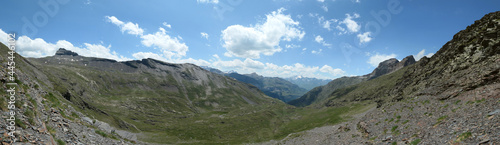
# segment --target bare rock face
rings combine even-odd
[[[411,55],[404,58],[404,59],[397,64],[396,68],[399,69],[415,63],[416,63],[415,59],[414,59],[413,55]]]
[[[373,79],[383,75],[391,73],[400,69],[404,67],[415,63],[416,62],[412,55],[410,55],[403,59],[401,62],[394,58],[389,59],[382,62],[379,65],[373,72],[367,75],[367,76],[369,79]]]
[[[69,50],[63,49],[65,48],[60,48],[56,53],[55,55],[65,55],[78,56],[78,54]]]

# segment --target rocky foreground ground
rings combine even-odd
[[[464,98],[455,98],[447,100],[439,100],[431,96],[417,96],[398,102],[389,103],[379,108],[373,109],[357,115],[350,121],[332,126],[327,126],[292,134],[282,140],[263,143],[264,144],[477,144],[494,145],[500,143],[500,96],[496,96],[500,90],[498,88],[491,90],[487,87],[471,92],[476,97]]]

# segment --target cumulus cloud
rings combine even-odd
[[[374,67],[378,67],[379,63],[392,58],[396,58],[398,56],[395,54],[390,54],[388,55],[376,53],[376,54],[371,56],[367,62],[368,63]]]
[[[114,16],[106,16],[106,19],[108,19],[108,21],[116,25],[121,29],[122,33],[125,32],[129,33],[127,34],[138,35],[142,35],[144,31],[142,28],[140,28],[138,24],[135,24],[131,22],[124,23],[126,22],[121,21]]]
[[[426,50],[425,49],[421,50],[417,55],[414,56],[416,57],[414,57],[416,61],[417,61],[424,57],[424,56],[428,57],[432,57],[434,54],[435,53],[431,53],[425,54]]]
[[[135,24],[131,22],[124,22],[120,20],[114,16],[106,16],[107,20],[121,28],[122,32],[126,32],[133,35],[140,35],[141,40],[141,44],[147,47],[152,47],[158,49],[162,52],[162,56],[166,58],[167,60],[178,59],[185,56],[188,50],[188,46],[184,43],[181,43],[182,37],[178,36],[177,37],[173,37],[167,34],[165,29],[160,26],[157,32],[150,34],[145,34],[142,28],[140,28],[138,24]],[[171,28],[171,25],[165,22],[162,24],[166,27]]]
[[[131,55],[136,59],[143,59],[150,58],[154,59],[171,63],[189,63],[194,64],[200,66],[210,66],[211,64],[210,62],[200,59],[195,59],[191,58],[183,59],[182,58],[176,59],[167,59],[165,55],[166,54],[161,54],[150,52],[138,52]]]
[[[118,54],[114,51],[111,51],[111,45],[105,46],[101,44],[97,44],[83,43],[83,46],[74,46],[72,43],[65,40],[59,40],[55,43],[46,42],[43,38],[37,38],[33,39],[29,37],[25,36],[19,36],[16,42],[16,51],[20,54],[25,57],[34,57],[36,58],[49,56],[53,56],[59,48],[64,48],[75,52],[82,56],[93,57],[106,58],[115,60],[120,61],[131,60]],[[0,41],[5,44],[8,38],[7,33],[0,29]]]
[[[281,8],[276,11],[274,11],[266,16],[266,20],[263,24],[258,24],[248,27],[240,25],[232,25],[228,27],[224,30],[222,32],[223,47],[225,47],[227,51],[225,56],[235,56],[245,58],[249,58],[256,59],[260,58],[260,55],[265,55],[269,56],[281,51],[283,49],[278,45],[282,41],[292,41],[292,39],[296,39],[301,40],[305,34],[305,32],[301,31],[299,26],[299,22],[293,20],[290,15],[283,15],[284,8]]]
[[[324,2],[324,0],[316,0],[319,2]]]
[[[360,30],[361,26],[355,21],[352,19],[359,18],[360,16],[360,15],[356,13],[352,14],[354,15],[346,14],[346,18],[340,23],[344,24],[345,24],[345,25],[349,31],[350,32],[358,32]]]
[[[209,36],[210,35],[204,32],[202,32],[200,33],[202,38],[204,38],[208,40]]]
[[[151,52],[138,52],[131,55],[136,59],[140,60],[143,59],[150,58],[158,60],[164,61],[166,62],[167,60],[160,54],[155,53]]]
[[[247,58],[243,61],[242,61],[239,59],[234,59],[230,61],[225,61],[219,60],[212,63],[212,66],[216,66],[215,67],[224,69],[228,70],[237,70],[240,72],[246,73],[250,73],[258,71],[264,69],[265,65],[261,62]]]
[[[173,57],[178,58],[185,56],[187,51],[188,51],[188,46],[184,43],[179,42],[183,39],[179,36],[175,37],[171,37],[171,36],[166,34],[166,30],[165,29],[160,27],[158,32],[141,36],[142,40],[141,42],[144,46],[157,48],[161,50],[167,59],[172,59]]]
[[[225,71],[234,70],[240,73],[246,74],[255,72],[259,74],[264,76],[275,77],[284,77],[301,76],[315,78],[330,79],[338,77],[345,75],[345,72],[341,69],[337,68],[333,68],[327,65],[322,67],[314,66],[307,66],[300,63],[296,63],[292,65],[287,65],[279,66],[275,64],[271,63],[264,63],[257,60],[246,58],[245,60],[235,59],[227,61],[220,60],[217,56],[219,55],[213,55],[217,59],[212,61],[210,67],[216,68]]]
[[[197,0],[198,3],[209,3],[218,4],[219,2],[219,0]]]
[[[371,33],[372,32],[367,32],[359,34],[357,36],[361,44],[362,43],[366,43],[371,41],[372,40]]]
[[[333,69],[331,66],[325,65],[322,67],[321,67],[320,71],[326,73],[328,73],[332,75],[337,76],[344,75],[345,73],[346,72],[341,69]]]

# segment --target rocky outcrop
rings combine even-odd
[[[397,64],[396,69],[398,69],[408,66],[412,64],[415,64],[416,62],[413,56],[414,55],[411,55],[404,58],[404,59]]]
[[[403,59],[401,62],[394,58],[389,59],[382,62],[379,65],[373,72],[367,75],[366,75],[368,79],[373,79],[383,75],[391,73],[409,65],[413,64],[416,62],[412,55],[410,55]]]
[[[407,70],[397,87],[393,92],[399,94],[408,93],[414,93],[417,95],[431,95],[443,99],[464,96],[466,91],[470,91],[484,86],[500,82],[500,12],[496,12],[485,15],[481,20],[474,21],[476,22],[454,35],[452,40],[448,42],[431,58],[424,58],[415,65]],[[483,96],[495,96],[495,91],[487,91]]]
[[[60,48],[56,53],[55,55],[67,55],[74,56],[78,56],[78,54],[69,50],[63,49],[65,48]]]

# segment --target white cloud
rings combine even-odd
[[[359,18],[360,16],[360,15],[356,13],[355,13],[351,16],[350,14],[346,14],[346,18],[341,22],[341,24],[345,24],[345,25],[349,31],[350,32],[358,32],[360,30],[361,26],[355,21],[352,19]]]
[[[88,5],[92,4],[91,0],[87,0],[83,3],[86,5]]]
[[[322,37],[319,35],[315,37],[315,41],[318,43],[322,44],[324,46],[331,46],[331,44],[329,44],[324,41],[323,37]]]
[[[305,51],[308,49],[306,48],[301,49],[304,51]]]
[[[291,44],[287,44],[286,43],[285,48],[297,48],[302,46],[299,45]]]
[[[319,2],[324,2],[324,0],[316,0]]]
[[[121,21],[114,16],[106,16],[106,19],[108,19],[108,21],[116,25],[120,28],[122,33],[125,32],[129,33],[127,34],[138,35],[142,35],[144,31],[143,29],[138,26],[138,24],[135,24],[131,22],[123,23],[125,22]]]
[[[365,43],[370,42],[373,38],[371,36],[371,32],[364,32],[366,33],[358,34],[357,36],[359,39],[360,43]]]
[[[200,66],[210,66],[208,65],[212,64],[207,61],[200,59],[197,60],[192,58],[182,59],[167,59],[166,55],[164,54],[159,54],[151,52],[138,52],[131,55],[136,59],[141,59],[150,58],[166,62],[173,63],[191,63]]]
[[[210,35],[204,32],[199,33],[202,35],[200,36],[208,40],[209,36]]]
[[[219,60],[221,58],[216,54],[214,54],[213,57]]]
[[[181,59],[175,60],[172,62],[179,63],[189,63],[194,64],[198,66],[210,66],[211,63],[207,61],[200,59],[186,58],[188,59]]]
[[[154,57],[158,59],[158,56],[164,57],[167,61],[175,60],[179,60],[186,55],[187,50],[188,52],[188,47],[185,43],[179,42],[182,40],[182,36],[173,37],[167,34],[165,29],[163,27],[159,27],[159,29],[157,32],[150,34],[144,34],[144,30],[137,25],[131,22],[124,22],[113,16],[105,16],[108,20],[122,29],[122,32],[126,31],[130,34],[136,35],[140,35],[141,40],[141,44],[147,47],[152,47],[156,49],[160,49],[162,54]],[[141,57],[152,56],[151,53],[137,53],[135,57]],[[171,25],[165,22],[164,21],[163,26],[171,28]]]
[[[431,57],[435,54],[433,53],[429,53],[426,55],[425,56],[425,51],[427,50],[424,49],[422,50],[416,55],[414,56],[416,57],[414,57],[416,61],[417,61],[424,57],[424,56],[429,57]]]
[[[55,43],[51,43],[47,42],[43,39],[39,38],[32,39],[26,36],[19,36],[16,42],[16,51],[20,54],[25,57],[34,57],[36,58],[49,56],[53,56],[59,48],[64,48],[75,52],[82,56],[93,57],[106,58],[115,60],[120,61],[131,60],[118,54],[114,51],[111,51],[111,45],[105,46],[98,44],[83,43],[83,47],[74,46],[72,43],[65,40],[59,40]],[[0,29],[0,41],[5,44],[8,38],[7,33]]]
[[[2,44],[7,44],[8,40],[9,37],[10,39],[10,36],[5,32],[1,29],[0,30],[0,42],[4,43]]]
[[[168,60],[173,59],[172,57],[179,58],[185,56],[187,51],[188,51],[188,46],[184,43],[180,43],[182,42],[178,41],[183,39],[179,36],[175,37],[172,37],[166,34],[166,30],[165,29],[160,27],[158,32],[141,36],[142,40],[141,42],[144,46],[151,47],[159,48],[163,53]]]
[[[378,67],[379,63],[392,58],[396,58],[398,56],[395,54],[390,54],[388,55],[376,53],[375,55],[371,56],[367,62],[368,63],[374,67]]]
[[[219,0],[197,0],[198,3],[209,3],[218,4],[219,2]]]
[[[325,65],[319,70],[322,72],[328,73],[332,75],[337,76],[344,75],[345,73],[346,72],[341,69],[333,69],[331,66]]]
[[[311,14],[310,12],[309,16],[312,17],[317,17],[318,21],[319,24],[324,28],[330,31],[331,30],[331,26],[333,23],[337,23],[339,21],[336,19],[324,20],[326,19],[322,16],[317,15],[319,14]]]
[[[315,37],[315,41],[318,43],[322,43],[324,39],[319,35]]]
[[[322,51],[322,49],[320,49],[318,51],[314,50],[310,52],[313,54],[320,54]]]
[[[340,31],[338,34],[340,35],[345,34],[347,33],[346,29],[340,26],[336,26],[336,29]]]
[[[210,67],[216,68],[225,71],[234,70],[239,73],[246,74],[255,72],[259,74],[264,76],[275,77],[285,77],[300,76],[316,78],[329,79],[335,78],[346,74],[342,69],[334,69],[326,65],[321,68],[317,66],[307,66],[303,64],[297,63],[291,65],[287,65],[279,66],[275,64],[271,63],[263,63],[259,61],[247,58],[243,61],[239,59],[235,59],[228,61],[223,61],[219,59],[211,63]]]
[[[247,58],[246,58],[244,62],[245,66],[250,68],[257,69],[263,69],[265,65],[261,62],[257,61]]]
[[[136,59],[140,60],[143,59],[150,58],[158,60],[165,61],[165,62],[167,61],[164,57],[159,54],[158,54],[151,52],[137,52],[139,53],[135,53],[131,55]]]
[[[291,41],[292,39],[296,39],[301,40],[305,34],[305,32],[301,31],[299,26],[299,22],[295,21],[288,15],[283,15],[284,8],[281,8],[276,11],[274,11],[270,14],[266,15],[266,21],[262,24],[257,24],[253,26],[249,27],[238,25],[233,25],[228,27],[222,31],[222,39],[224,42],[223,47],[227,48],[226,56],[235,56],[245,58],[254,58],[252,59],[260,58],[260,54],[269,56],[281,51],[283,49],[278,45],[282,41]]]
[[[324,4],[321,8],[326,12],[328,12],[328,7],[325,5]]]
[[[171,28],[172,27],[171,24],[166,23],[168,22],[163,22],[162,25],[168,28]]]

